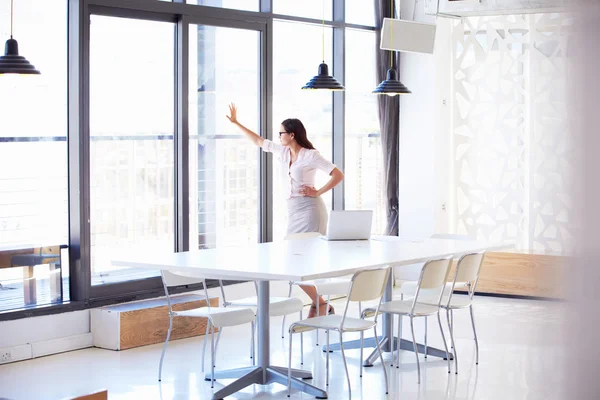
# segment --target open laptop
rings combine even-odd
[[[327,232],[328,235],[321,237],[326,240],[365,240],[370,239],[373,214],[373,210],[346,210],[344,211],[331,211],[329,217]]]

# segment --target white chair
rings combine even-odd
[[[364,331],[373,328],[375,339],[377,335],[377,317],[386,283],[390,273],[390,267],[358,271],[351,278],[343,315],[327,315],[295,322],[290,325],[289,334],[288,397],[291,395],[291,375],[292,341],[293,334],[319,329],[327,330],[326,385],[329,386],[329,334],[331,330],[339,332],[340,347],[347,377],[349,398],[351,398],[351,383],[346,361],[343,344],[343,333],[350,332],[360,332],[361,338],[361,344],[364,339]],[[377,306],[374,310],[374,320],[372,321],[347,316],[350,302],[373,301],[377,301]],[[377,343],[377,348],[384,372],[386,387],[386,395],[388,392],[388,378],[379,343]],[[361,345],[360,361],[360,376],[362,376],[363,350]]]
[[[320,279],[298,282],[289,282],[289,290],[288,297],[291,297],[293,285],[304,286],[311,286],[315,288],[316,293],[316,299],[313,299],[317,305],[316,309],[317,317],[319,317],[319,305],[318,298],[321,296],[327,296],[327,303],[326,310],[329,310],[331,296],[344,295],[348,292],[351,282],[351,277],[342,277],[340,278],[334,278]],[[321,233],[317,232],[307,232],[303,233],[289,234],[283,240],[294,240],[311,238],[315,238],[321,236]],[[284,316],[282,323],[282,339],[284,336],[284,332],[285,318]],[[318,347],[318,330],[316,330],[316,344]],[[361,306],[359,302],[359,314]]]
[[[416,292],[417,280],[408,280],[402,282],[399,292],[402,300],[404,296],[414,296]],[[466,235],[452,234],[435,234],[430,237],[433,239],[441,239],[464,240],[473,240],[470,236]],[[456,282],[456,288],[466,288],[466,282]],[[445,291],[449,290],[452,283],[447,281]],[[394,269],[394,276],[399,275],[402,270],[398,270]],[[404,269],[407,267],[398,267]]]
[[[293,297],[270,297],[269,310],[270,317],[275,317],[284,316],[284,322],[286,315],[298,312],[300,321],[303,317],[303,310],[304,304],[299,298]],[[220,288],[223,300],[223,307],[251,307],[256,308],[258,307],[258,286],[256,281],[254,281],[255,292],[257,295],[236,300],[231,301],[227,301],[222,280],[219,281]],[[252,359],[254,355],[254,341],[252,341],[250,356]],[[220,340],[220,331],[217,340],[217,348]],[[301,364],[303,364],[303,352],[302,350],[301,359]],[[302,339],[301,346],[303,346],[303,337]]]
[[[404,300],[405,296],[412,297],[415,295],[417,287],[417,280],[407,280],[402,282],[399,291],[401,300]],[[453,234],[435,234],[430,237],[436,239],[468,240],[472,240],[473,238],[467,235]],[[398,275],[401,275],[408,267],[404,266],[393,270],[394,278]],[[426,349],[427,347],[427,318],[424,318],[424,343]],[[459,282],[461,281],[455,283],[455,288],[460,289],[466,289],[466,282]],[[445,288],[445,296],[451,288],[453,282],[447,282]],[[422,294],[423,298],[429,295],[428,290],[423,290]],[[437,293],[431,293],[431,298],[435,301]],[[425,358],[427,358],[427,353],[424,354]]]
[[[458,360],[456,347],[454,339],[454,322],[453,311],[459,309],[469,308],[476,347],[476,364],[478,364],[479,358],[479,351],[478,340],[475,325],[473,308],[472,307],[473,298],[485,256],[485,251],[468,254],[461,257],[458,262],[454,278],[451,284],[451,290],[445,293],[441,303],[441,307],[446,310],[447,319],[452,346],[454,350],[455,372],[458,375]],[[454,297],[453,293],[456,282],[465,282],[467,289],[467,296]]]
[[[204,360],[207,338],[210,327],[211,335],[211,388],[214,388],[214,371],[216,352],[214,337],[214,332],[215,328],[220,329],[219,334],[224,327],[235,326],[250,323],[253,343],[255,312],[249,308],[235,308],[213,307],[210,306],[206,283],[204,278],[192,277],[182,272],[175,272],[161,271],[161,274],[169,311],[169,327],[166,340],[163,347],[159,365],[159,373],[158,380],[161,381],[162,365],[168,342],[172,331],[173,321],[173,317],[190,317],[207,318],[207,324],[202,353],[202,372],[204,372]],[[196,284],[197,283],[202,283],[204,288],[207,304],[207,306],[183,311],[174,311],[171,302],[168,287]]]
[[[440,317],[440,306],[445,285],[451,265],[452,257],[447,257],[442,259],[427,261],[423,267],[417,285],[417,289],[413,300],[394,300],[380,305],[378,313],[388,313],[394,315],[398,315],[397,368],[399,367],[400,357],[400,341],[402,332],[401,323],[402,317],[406,316],[410,318],[412,340],[417,362],[418,372],[418,383],[420,383],[420,365],[418,351],[414,333],[414,326],[413,322],[414,318],[422,317],[437,314],[441,334],[446,352],[446,356],[448,363],[448,371],[450,374],[450,360]],[[427,295],[424,302],[421,298],[421,290],[427,290],[431,293],[436,292],[438,293],[435,305],[430,303],[431,295]],[[377,310],[373,308],[368,308],[363,313],[363,317],[367,318],[376,314]]]

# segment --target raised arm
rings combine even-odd
[[[231,123],[237,126],[251,142],[260,147],[262,147],[265,138],[263,138],[254,132],[242,125],[237,119],[237,108],[233,102],[229,106],[230,113],[227,117]]]

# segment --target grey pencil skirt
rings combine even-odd
[[[324,201],[321,197],[295,197],[287,200],[288,214],[288,225],[287,234],[307,232],[319,232],[324,235],[326,234],[328,214]]]

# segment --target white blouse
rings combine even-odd
[[[298,154],[297,160],[290,166],[291,156],[291,151],[288,146],[283,146],[265,138],[262,147],[263,151],[272,153],[280,164],[281,170],[287,172],[287,174],[282,173],[283,186],[288,198],[299,197],[304,197],[299,192],[302,186],[314,187],[315,183],[316,169],[323,171],[328,175],[337,167],[334,164],[327,160],[316,150],[301,148]]]

